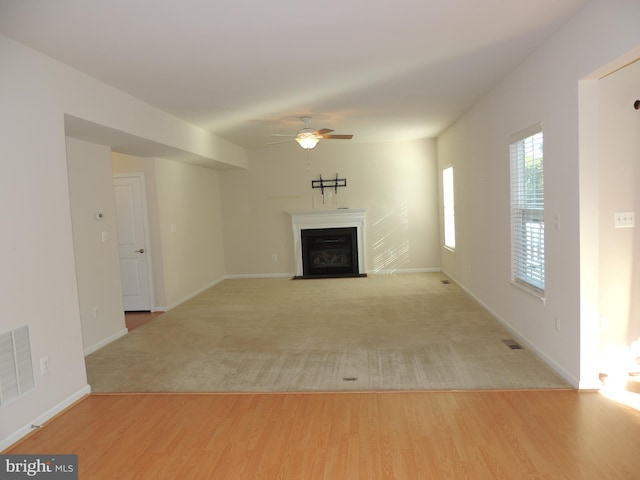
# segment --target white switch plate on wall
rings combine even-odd
[[[614,212],[614,224],[615,228],[626,228],[635,227],[635,212]]]

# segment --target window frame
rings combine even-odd
[[[451,251],[455,251],[456,245],[456,233],[455,210],[455,190],[454,169],[452,165],[448,165],[442,169],[441,175],[442,181],[443,213],[443,244],[445,248]],[[446,195],[448,190],[450,190],[450,196]],[[450,177],[450,183],[447,182],[447,177]],[[446,172],[450,172],[450,175],[446,176]]]
[[[511,283],[544,300],[545,288],[545,245],[544,166],[544,137],[542,124],[538,123],[511,136],[509,150],[510,161],[511,213]]]

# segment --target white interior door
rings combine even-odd
[[[124,307],[125,311],[150,311],[152,307],[149,268],[149,256],[146,231],[146,213],[143,182],[141,176],[115,176],[114,180],[117,220],[120,266]]]

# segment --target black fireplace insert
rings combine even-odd
[[[342,277],[363,276],[359,274],[357,232],[357,227],[341,228],[307,229],[301,230],[301,238],[303,265],[303,278]]]

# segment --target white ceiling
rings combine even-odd
[[[312,126],[355,135],[352,142],[386,141],[437,136],[589,0],[333,0],[314,3],[297,0],[0,0],[0,33],[29,46],[234,143],[252,149],[276,141],[269,133],[294,134],[303,126],[300,115],[313,115]]]

